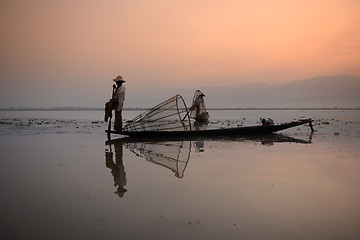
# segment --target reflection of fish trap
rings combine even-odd
[[[182,97],[179,94],[161,103],[139,115],[132,120],[128,122],[124,127],[124,131],[128,132],[145,131],[191,131],[191,126],[190,119],[187,113],[187,108],[185,103]]]
[[[191,146],[191,141],[175,141],[173,142],[161,142],[157,143],[147,142],[140,142],[128,143],[126,146],[127,148],[138,156],[144,158],[148,161],[153,163],[164,167],[171,170],[175,175],[176,177],[181,178],[183,177],[187,165],[190,158]]]

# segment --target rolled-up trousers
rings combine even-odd
[[[114,129],[116,131],[122,131],[122,110],[117,110],[116,108],[115,113]]]

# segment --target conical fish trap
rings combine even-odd
[[[191,131],[191,125],[189,116],[187,108],[185,102],[179,94],[159,104],[145,112],[139,115],[132,120],[127,122],[124,128],[124,131],[129,132],[152,131]]]

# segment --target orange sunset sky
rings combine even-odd
[[[76,106],[103,106],[103,100],[109,97],[113,78],[120,74],[125,78],[127,90],[133,93],[141,89],[166,87],[171,88],[179,88],[209,86],[234,86],[244,83],[262,82],[277,83],[314,77],[320,75],[336,75],[341,74],[360,75],[360,0],[274,0],[270,1],[260,0],[249,1],[241,0],[59,0],[0,0],[0,7],[0,54],[1,107],[22,106],[72,106],[74,101]]]

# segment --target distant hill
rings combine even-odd
[[[340,75],[338,76],[322,76],[306,79],[278,84],[254,83],[250,84],[242,84],[235,86],[213,87],[196,87],[186,86],[182,89],[168,88],[156,86],[151,89],[147,88],[145,89],[140,86],[127,88],[125,108],[147,108],[152,107],[177,94],[181,94],[189,107],[191,103],[195,90],[199,89],[206,94],[205,100],[207,108],[336,108],[360,108],[360,76]],[[0,97],[0,110],[86,110],[103,109],[106,101],[108,101],[109,93],[105,94],[96,88],[88,88],[87,98],[85,97],[78,88],[69,88],[52,91],[46,89],[39,89],[36,85],[28,88],[20,88],[16,90],[7,90],[4,88]],[[62,93],[66,91],[66,96]]]
[[[336,107],[355,108],[360,108],[360,76],[340,75],[338,76],[320,76],[309,79],[294,81],[278,84],[255,83],[251,84],[242,84],[237,86],[215,87],[204,87],[199,89],[205,93],[206,106],[209,108],[332,108]],[[127,95],[127,107],[151,107],[178,93],[182,95],[187,105],[190,105],[194,93],[196,89],[177,89],[155,88],[142,91],[135,90]]]
[[[190,106],[195,90],[199,89],[205,93],[205,101],[207,108],[337,108],[360,108],[360,76],[340,75],[338,76],[321,76],[308,79],[287,82],[279,84],[254,83],[250,84],[243,84],[235,86],[215,87],[197,87],[180,89],[157,87],[150,89],[128,88],[124,107],[128,109],[152,107],[177,94],[181,94],[186,102],[187,106]],[[40,94],[38,98],[31,96],[31,101],[20,101],[16,98],[12,101],[8,100],[8,104],[13,103],[9,106],[6,104],[0,105],[0,110],[77,110],[94,110],[103,109],[103,105],[108,99],[102,95],[92,93],[91,99],[83,100],[80,95],[74,92],[67,92],[67,96],[65,100],[62,94],[50,96]],[[85,107],[81,107],[72,103],[90,104]],[[59,103],[63,104],[65,107],[58,106]],[[42,104],[47,102],[47,106]],[[47,93],[50,91],[42,91]]]
[[[360,77],[356,76],[341,75],[339,76],[321,76],[309,79],[294,81],[278,84],[271,85],[263,83],[241,85],[233,87],[211,88],[204,88],[203,90],[206,94],[207,107],[260,107],[271,108],[304,107],[308,108],[319,107],[360,107]]]

